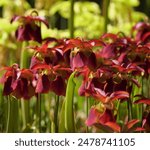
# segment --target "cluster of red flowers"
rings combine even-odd
[[[4,85],[3,95],[12,95],[19,98],[29,99],[39,93],[47,93],[51,91],[59,95],[65,96],[67,81],[72,72],[77,71],[76,76],[82,76],[83,80],[78,92],[80,96],[93,97],[101,106],[101,110],[96,106],[92,107],[88,118],[86,122],[88,126],[94,125],[98,127],[105,126],[108,130],[112,130],[118,132],[124,132],[128,131],[139,122],[136,120],[132,120],[126,124],[126,126],[122,129],[116,122],[116,117],[113,112],[114,110],[114,101],[124,102],[129,100],[136,104],[143,103],[150,106],[150,99],[142,94],[139,100],[133,102],[130,98],[133,89],[133,85],[140,88],[141,86],[136,77],[141,76],[147,79],[149,78],[150,70],[150,24],[142,22],[137,24],[133,29],[133,37],[126,37],[121,33],[115,34],[107,33],[103,35],[98,39],[87,40],[78,38],[70,39],[63,39],[49,38],[42,40],[41,35],[40,23],[42,22],[48,27],[48,23],[43,18],[28,16],[26,17],[23,16],[19,17],[14,17],[11,22],[20,20],[21,24],[16,32],[16,38],[21,41],[25,41],[34,40],[42,44],[31,48],[35,51],[31,61],[29,69],[20,69],[16,64],[10,67],[3,67],[7,71],[2,78],[1,81]],[[150,112],[143,118],[143,127],[148,126],[150,131]],[[145,128],[138,128],[134,127],[135,131],[143,130]]]

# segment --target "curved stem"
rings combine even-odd
[[[74,71],[70,76],[68,80],[66,92],[65,103],[65,124],[66,132],[73,132],[71,133],[75,132],[75,127],[74,112],[73,106],[74,104],[74,93],[76,84],[75,84],[74,80],[76,71]]]

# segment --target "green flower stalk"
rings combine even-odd
[[[38,94],[37,98],[36,107],[36,124],[38,132],[41,133],[41,94]]]
[[[104,33],[107,33],[108,27],[109,18],[108,17],[109,8],[110,0],[104,0],[103,3],[103,8],[104,22]]]
[[[75,0],[70,0],[70,13],[69,24],[70,38],[73,38],[74,36],[74,8]]]
[[[27,100],[21,99],[22,116],[23,125],[23,129],[25,129],[28,125],[30,122],[30,104],[29,100]],[[28,43],[24,41],[23,44],[21,52],[20,65],[21,70],[23,68],[27,68],[28,56],[28,52],[25,48],[27,44]]]
[[[55,97],[55,102],[54,115],[54,120],[55,128],[55,132],[58,133],[58,117],[59,103],[59,96],[57,94]]]

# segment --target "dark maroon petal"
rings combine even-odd
[[[35,90],[31,83],[29,85],[29,81],[27,79],[23,78],[21,78],[22,83],[21,86],[22,86],[21,89],[21,94],[24,99],[29,99],[33,96],[35,95]]]
[[[95,88],[104,89],[104,87],[106,79],[104,76],[100,76],[102,77],[96,77],[92,78],[91,85],[92,83]]]
[[[113,44],[108,44],[110,45],[106,45],[100,52],[101,57],[106,58],[111,58],[115,57],[114,48],[115,50],[115,45]]]
[[[12,94],[17,98],[19,99],[20,98],[29,99],[33,96],[35,95],[35,90],[31,83],[29,83],[29,81],[25,78],[20,78],[19,80],[18,78],[17,86],[15,90],[14,90]]]
[[[30,40],[39,42],[40,44],[42,42],[41,31],[41,27],[36,25],[34,27],[30,32]],[[32,32],[31,33],[31,31],[32,31]]]
[[[70,56],[71,50],[67,50],[69,51],[64,52],[63,57],[65,62],[67,66],[70,66]]]
[[[29,41],[30,39],[30,37],[28,33],[29,32],[28,29],[25,28],[25,26],[22,26],[18,27],[18,29],[16,31],[15,35],[17,40],[20,41]]]
[[[16,29],[16,34],[15,34],[18,41],[29,41],[31,40],[36,41],[40,43],[41,43],[42,40],[41,35],[41,28],[37,25],[35,24],[33,25],[29,23],[18,27],[17,31]]]
[[[29,99],[34,96],[35,96],[35,89],[31,84],[29,85],[28,86],[28,94],[24,96],[24,99]]]
[[[26,97],[27,93],[28,95],[28,89],[27,85],[28,87],[28,83],[27,79],[23,78],[22,79],[18,79],[17,85],[15,91],[14,89],[13,95],[17,98],[21,98],[24,97],[22,98]]]
[[[120,91],[118,90],[125,91],[126,91],[127,85],[127,80],[121,80],[121,82],[120,83],[116,83],[115,87],[114,88],[115,91]]]
[[[10,78],[9,76],[4,84],[3,95],[9,95],[13,90],[11,86],[12,82],[12,77],[10,75]]]
[[[84,57],[82,53],[80,52],[78,52],[75,56],[71,58],[70,63],[72,64],[70,64],[72,69],[74,70],[75,68],[79,68],[84,66]]]
[[[52,60],[53,61],[49,56],[45,56],[44,59],[44,60],[47,65],[52,64]]]
[[[51,82],[51,90],[55,93],[60,96],[61,95],[63,95],[64,97],[66,90],[66,86],[65,82],[61,76],[57,76],[54,81]]]
[[[36,93],[47,93],[50,89],[50,82],[47,75],[43,75],[40,77],[39,78],[37,82],[36,91],[35,89]]]
[[[63,58],[62,54],[58,51],[57,50],[53,50],[47,54],[49,54],[48,56],[46,53],[46,57],[45,55],[44,59],[46,63],[46,64],[50,64],[54,65],[52,66],[57,65],[62,62]]]
[[[23,82],[21,80],[17,80],[17,84],[16,87],[13,92],[12,95],[19,99],[23,97]]]
[[[90,55],[91,56],[88,56],[86,64],[90,69],[96,69],[97,65],[95,53],[92,52]]]
[[[127,53],[125,51],[124,53],[120,53],[122,54],[118,57],[118,61],[121,65],[123,63],[128,64],[129,62],[128,58],[127,57]]]
[[[114,80],[111,78],[106,80],[105,88],[105,92],[108,93],[112,93],[114,89],[113,90],[114,86]]]

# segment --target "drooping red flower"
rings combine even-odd
[[[35,95],[35,89],[33,85],[34,74],[33,73],[30,69],[22,69],[20,70],[17,64],[16,64],[11,67],[5,67],[2,69],[6,70],[6,71],[1,80],[2,83],[4,84],[3,95],[9,95],[11,94],[17,98],[20,98],[29,99],[33,96]]]
[[[31,59],[31,63],[30,67],[34,66],[32,65],[38,63],[39,61],[37,60],[41,60],[41,63],[42,62],[46,64],[55,66],[56,65],[63,63],[63,53],[61,49],[60,49],[58,45],[54,46],[52,46],[50,45],[52,41],[48,41],[44,42],[41,46],[32,47],[32,49],[36,51],[35,56],[34,54],[32,61]],[[55,39],[54,41],[56,42]],[[38,53],[38,57],[37,55]]]
[[[97,123],[106,124],[104,123],[111,122],[115,122],[115,119],[111,110],[107,109],[103,111],[105,112],[101,112],[97,109],[93,107],[94,108],[91,108],[88,118],[86,121],[86,124],[89,126],[93,125]]]
[[[48,93],[50,89],[50,81],[48,75],[45,75],[45,74],[41,76],[39,74],[39,78],[37,80],[36,88],[35,92],[38,93]]]
[[[20,24],[17,30],[16,31],[15,35],[18,41],[29,41],[31,40],[36,41],[40,43],[41,43],[42,39],[41,34],[41,25],[39,24],[43,23],[48,27],[49,27],[48,23],[44,17],[34,16],[30,15],[32,16],[15,16],[11,19],[11,23],[15,21],[21,22],[20,23]]]
[[[77,68],[83,68],[85,66],[89,67],[91,69],[96,69],[97,65],[95,53],[93,51],[93,47],[98,45],[102,45],[103,44],[100,40],[99,43],[97,40],[93,40],[89,41],[77,38],[76,39],[72,39],[66,40],[65,45],[62,50],[63,50],[65,59],[70,65],[73,70],[75,70]]]
[[[4,84],[3,95],[8,95],[12,93],[14,89],[15,84],[14,84],[17,78],[17,74],[19,70],[18,65],[19,64],[14,64],[13,66],[9,67],[4,67],[0,69],[2,71],[6,70],[4,71],[6,71],[0,80],[1,83]]]
[[[102,48],[98,49],[100,50],[96,52],[98,58],[104,58],[105,60],[110,59],[117,59],[123,54],[125,54],[131,51],[136,45],[136,43],[131,40],[131,39],[127,37],[123,37],[116,34],[117,35],[113,34],[107,33],[102,36],[101,37],[101,38],[104,42],[105,43]]]
[[[66,81],[71,73],[71,70],[68,68],[63,68],[63,66],[57,65],[55,66],[39,63],[32,66],[31,70],[36,73],[38,74],[36,88],[36,92],[39,93],[46,93],[50,91],[51,91],[58,95],[65,95],[66,91]]]
[[[125,133],[129,133],[145,131],[146,130],[142,127],[141,127],[138,125],[139,121],[140,120],[134,119],[127,122],[122,125],[121,125],[117,123],[114,115],[113,114],[112,110],[106,109],[105,108],[102,112],[97,109],[99,108],[93,107],[92,107],[90,111],[89,115],[86,121],[86,125],[89,126],[93,126],[100,130],[100,131],[105,132],[110,132]]]
[[[115,116],[113,114],[112,110],[106,109],[104,109],[101,113],[97,108],[93,107],[92,107],[89,113],[89,115],[86,121],[86,125],[89,126],[93,126],[102,131],[103,132],[120,132],[121,128],[120,127],[116,122]]]
[[[150,24],[145,22],[140,22],[136,24],[133,28],[133,32],[136,32],[135,38],[136,42],[141,43],[145,43],[149,42],[150,32]]]
[[[142,45],[144,44],[138,44],[135,50],[135,53],[133,55],[134,57],[133,62],[137,64],[138,64],[139,67],[143,68],[145,72],[144,75],[147,79],[150,73],[150,57],[149,59],[150,51],[150,43],[145,43],[147,44]]]

